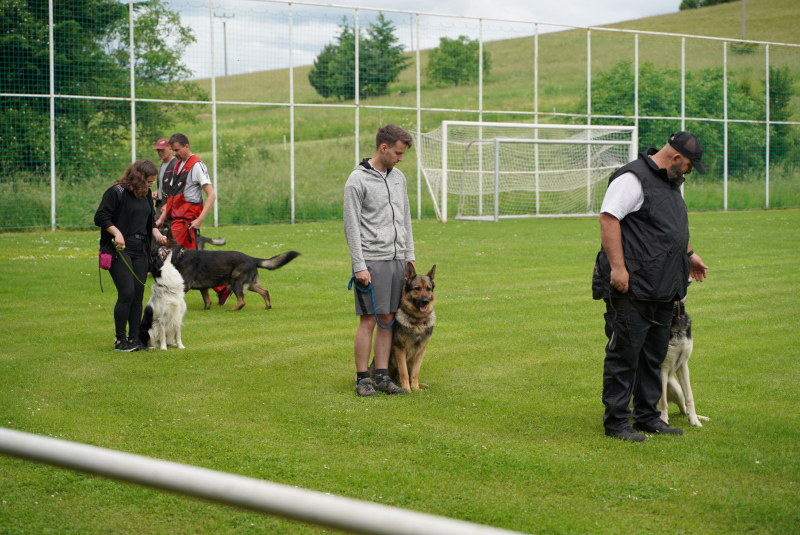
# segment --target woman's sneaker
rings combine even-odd
[[[136,351],[148,351],[149,349],[148,347],[137,338],[133,338],[135,339],[129,339],[129,342],[134,346]]]
[[[130,352],[138,350],[135,346],[128,341],[128,339],[124,339],[122,340],[116,340],[115,345],[115,351]]]

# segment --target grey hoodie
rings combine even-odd
[[[345,185],[343,219],[345,236],[350,250],[353,272],[366,270],[365,260],[398,260],[415,261],[410,209],[407,193],[406,178],[398,168],[390,168],[386,180],[364,160],[354,168]]]

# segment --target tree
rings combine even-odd
[[[461,85],[477,81],[479,76],[479,41],[471,40],[465,36],[460,36],[456,39],[440,38],[440,46],[429,53],[426,74],[432,82],[443,85]],[[484,77],[488,76],[491,68],[490,54],[484,48],[483,53],[483,73]]]
[[[130,96],[129,33],[128,6],[113,0],[60,0],[54,4],[55,94],[112,97]],[[162,0],[150,0],[134,4],[135,71],[137,96],[171,99],[207,99],[197,85],[188,81],[191,72],[179,61],[187,45],[194,41],[191,30],[181,25],[178,15],[170,11]],[[0,61],[5,68],[0,76],[0,93],[49,94],[49,67],[48,8],[46,2],[0,2]],[[56,98],[57,159],[60,171],[88,175],[99,160],[96,145],[126,145],[130,136],[130,103],[123,101]],[[49,167],[49,105],[46,100],[18,97],[4,97],[0,102],[0,171],[40,170]],[[191,109],[174,105],[137,103],[137,138],[148,142],[180,117],[190,117]]]
[[[401,71],[408,66],[409,60],[403,56],[403,46],[398,43],[394,25],[380,13],[376,22],[370,23],[366,31],[366,36],[360,33],[359,38],[359,96],[363,98],[387,94],[389,85],[397,80]],[[355,98],[355,29],[343,20],[340,26],[341,31],[335,42],[327,44],[316,58],[308,76],[310,83],[323,98],[334,97],[340,100],[350,100]]]
[[[656,67],[651,63],[642,63],[639,73],[639,117],[679,117],[681,111],[680,90],[680,70]],[[634,115],[634,72],[630,61],[620,59],[614,67],[600,71],[592,77],[592,113],[596,115]],[[719,119],[723,117],[723,68],[710,68],[697,72],[686,72],[686,112],[689,116]],[[728,139],[731,156],[729,160],[729,173],[741,175],[749,169],[763,169],[766,139],[763,125],[729,123]],[[763,91],[754,93],[747,80],[735,80],[734,73],[728,72],[728,116],[733,119],[754,119],[765,116]],[[688,123],[686,128],[698,136],[703,145],[705,166],[714,174],[721,173],[724,137],[721,122],[697,121]],[[774,121],[787,120],[792,89],[792,79],[787,68],[770,70],[770,118]],[[660,148],[671,133],[679,128],[677,121],[639,120],[639,146]],[[786,159],[797,155],[791,129],[775,125],[771,127],[770,151],[771,160]],[[631,124],[629,119],[603,119],[610,124]],[[578,107],[581,114],[586,112],[585,102]]]

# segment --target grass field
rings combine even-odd
[[[353,392],[352,342],[356,324],[348,291],[349,258],[340,223],[219,228],[231,248],[266,257],[291,248],[304,254],[282,270],[262,274],[275,308],[265,312],[252,292],[242,312],[203,311],[198,292],[189,293],[183,340],[189,349],[126,354],[114,353],[112,311],[117,292],[104,272],[104,294],[97,287],[97,232],[0,233],[0,426],[521,531],[544,533],[797,533],[800,522],[800,315],[800,210],[690,214],[692,245],[711,268],[706,282],[692,285],[687,310],[694,318],[695,347],[691,367],[698,412],[711,418],[702,429],[691,428],[673,406],[670,422],[686,430],[682,437],[654,437],[640,445],[603,438],[600,400],[603,353],[602,304],[590,299],[590,273],[600,241],[595,219],[505,220],[499,223],[413,222],[419,269],[437,265],[437,326],[421,374],[430,387],[414,395],[360,399]],[[323,533],[321,529],[21,461],[0,457],[0,533]]]

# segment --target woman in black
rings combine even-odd
[[[158,177],[158,170],[151,160],[141,159],[130,165],[120,179],[106,191],[95,215],[95,224],[101,228],[100,251],[112,255],[113,259],[109,271],[118,292],[118,297],[114,310],[114,316],[116,332],[115,351],[134,351],[147,348],[139,341],[139,329],[142,316],[144,286],[150,262],[148,247],[149,236],[154,236],[159,244],[166,244],[166,238],[155,227],[150,187]],[[130,329],[126,338],[126,325]]]

